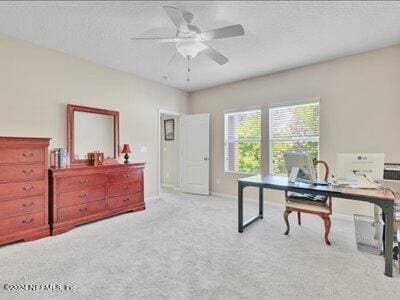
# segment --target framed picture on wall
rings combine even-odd
[[[174,140],[174,119],[167,119],[169,120],[164,120],[164,134],[165,140]]]

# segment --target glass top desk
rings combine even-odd
[[[248,226],[259,219],[263,219],[263,188],[278,190],[327,196],[358,201],[369,202],[381,207],[384,215],[384,220],[385,224],[390,224],[390,226],[385,226],[384,236],[385,238],[384,246],[385,268],[384,275],[391,277],[393,269],[392,262],[393,234],[393,214],[395,197],[391,192],[382,190],[342,188],[330,186],[315,186],[311,184],[302,183],[298,182],[294,183],[289,183],[287,177],[275,176],[265,176],[258,175],[238,180],[238,231],[241,233]],[[243,189],[249,186],[259,188],[259,214],[246,222],[243,222]]]

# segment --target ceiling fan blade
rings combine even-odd
[[[203,32],[201,35],[202,38],[207,41],[210,40],[216,39],[220,39],[234,37],[244,35],[244,29],[242,25],[238,24],[234,25],[216,29]]]
[[[164,10],[168,16],[174,24],[178,29],[184,31],[188,31],[187,23],[186,22],[184,18],[181,10],[177,8],[169,6],[163,6]]]
[[[133,37],[135,38],[131,38],[131,40],[158,40],[160,42],[178,42],[176,41],[180,40],[175,37],[170,37],[166,38],[162,37]]]
[[[221,65],[223,65],[229,61],[229,59],[214,49],[208,45],[204,43],[203,44],[207,47],[200,52],[206,55],[210,58],[216,62]]]

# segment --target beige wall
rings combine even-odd
[[[66,147],[66,105],[70,103],[120,111],[120,144],[129,143],[133,151],[131,160],[135,162],[146,162],[145,177],[145,197],[152,197],[158,195],[158,175],[159,171],[158,156],[159,131],[157,124],[159,116],[159,109],[183,112],[188,112],[188,94],[179,90],[171,88],[83,60],[9,37],[0,34],[0,136],[11,136],[52,137],[51,147]],[[141,146],[147,147],[147,152],[138,152]]]
[[[180,122],[179,117],[171,115],[163,114],[161,118],[161,185],[171,186],[178,189],[180,188]],[[164,121],[169,119],[174,119],[175,133],[174,140],[164,140]]]
[[[211,137],[211,190],[217,193],[234,194],[237,189],[236,181],[239,175],[224,173],[223,111],[227,109],[261,105],[263,114],[262,135],[263,174],[268,173],[268,107],[273,104],[286,103],[313,98],[320,98],[320,159],[327,160],[334,169],[336,153],[373,152],[385,152],[387,162],[400,162],[400,124],[398,120],[400,113],[400,45],[396,46],[287,71],[225,85],[202,91],[195,92],[190,95],[190,113],[210,113]],[[341,214],[364,213],[372,213],[371,205],[352,201],[334,200],[334,211]],[[282,201],[282,193],[274,192],[266,195],[267,201]],[[254,191],[246,191],[245,194],[255,196]]]

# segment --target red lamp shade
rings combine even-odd
[[[123,147],[122,151],[120,152],[122,153],[126,153],[124,154],[128,153],[131,153],[130,145],[128,144],[124,144]]]

